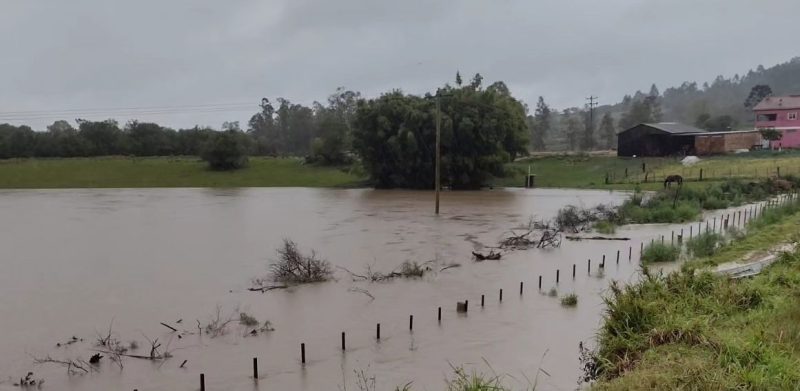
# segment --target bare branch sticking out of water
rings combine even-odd
[[[68,375],[81,375],[90,373],[92,370],[92,366],[83,359],[71,360],[65,360],[55,359],[48,355],[43,358],[38,358],[34,357],[33,361],[35,365],[50,364],[55,364],[60,365],[66,368]]]
[[[270,266],[270,276],[273,281],[286,284],[298,284],[328,281],[332,276],[332,272],[330,263],[323,259],[319,258],[313,249],[310,255],[305,255],[300,252],[296,243],[288,239],[284,239],[283,246],[277,250],[278,254],[278,260]]]
[[[353,292],[362,293],[368,296],[372,300],[376,299],[375,298],[369,291],[361,288],[360,288],[353,287],[348,289],[349,292]]]
[[[404,261],[399,267],[388,273],[377,272],[373,270],[371,265],[366,265],[364,274],[357,274],[344,267],[337,267],[349,274],[353,280],[362,280],[374,282],[388,281],[397,278],[415,278],[424,276],[425,273],[431,270],[430,264],[434,261],[429,261],[422,264],[410,261]]]

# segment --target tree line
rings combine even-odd
[[[238,122],[225,122],[220,129],[203,126],[177,130],[154,123],[132,120],[122,125],[114,119],[95,121],[76,119],[74,125],[65,120],[59,120],[48,126],[46,131],[36,131],[25,125],[0,124],[0,159],[39,157],[86,157],[116,155],[141,156],[202,155],[205,147],[219,131],[242,134],[237,143],[250,155],[279,156],[283,155],[306,156],[310,159],[332,164],[344,163],[348,160],[347,151],[356,104],[361,94],[339,88],[324,104],[315,101],[312,107],[295,104],[286,99],[279,98],[274,106],[267,98],[262,100],[259,112],[252,116],[245,130],[241,129]]]

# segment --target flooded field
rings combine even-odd
[[[354,370],[375,377],[379,391],[411,382],[414,390],[441,390],[454,365],[503,376],[508,386],[544,389],[576,389],[579,372],[577,343],[591,340],[601,320],[602,295],[611,279],[627,281],[636,277],[639,242],[670,231],[668,225],[618,229],[617,236],[631,237],[630,241],[564,241],[560,249],[513,251],[498,261],[473,262],[470,252],[483,245],[492,246],[510,229],[527,223],[531,215],[550,219],[561,206],[621,202],[626,192],[555,190],[506,190],[443,193],[441,217],[434,217],[432,193],[399,191],[287,189],[124,189],[108,190],[0,191],[0,268],[0,389],[14,389],[9,381],[31,371],[45,380],[45,390],[197,390],[200,372],[205,374],[207,390],[356,390]],[[263,276],[283,238],[293,238],[305,251],[312,248],[334,265],[360,273],[367,267],[387,273],[406,261],[431,262],[432,271],[421,278],[378,283],[354,282],[348,273],[336,268],[336,281],[261,293],[247,291],[252,278]],[[67,376],[65,368],[51,364],[33,366],[33,357],[89,358],[98,334],[104,334],[113,319],[113,334],[125,343],[135,340],[141,345],[137,354],[149,354],[147,339],[158,338],[174,357],[162,362],[125,358],[123,370],[104,358],[95,372],[82,376]],[[207,323],[220,307],[224,315],[238,308],[272,324],[276,330],[247,338],[238,326],[222,337],[187,335],[179,339],[159,322],[165,322],[188,332],[197,332],[197,322]],[[545,294],[555,287],[559,296],[575,292],[580,299],[576,308],[563,308],[557,298]],[[470,300],[468,314],[456,314],[456,301]],[[260,380],[252,379],[252,357],[259,357]],[[65,347],[55,346],[74,336],[85,340]],[[300,343],[306,344],[307,364],[300,364]],[[347,348],[341,351],[340,333],[347,332]],[[607,256],[604,274],[597,267],[603,255]],[[380,342],[375,335],[377,322],[383,327]],[[444,265],[455,262],[462,266],[439,271]],[[414,315],[414,331],[409,331],[409,315]],[[437,307],[443,308],[441,324],[437,320]],[[587,273],[587,259],[592,259],[591,273]],[[499,290],[504,288],[504,301],[499,301]],[[542,275],[542,291],[536,285]]]

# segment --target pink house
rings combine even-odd
[[[756,129],[773,128],[782,132],[782,137],[780,140],[772,141],[770,147],[774,149],[787,148],[800,148],[800,95],[791,95],[787,96],[774,96],[766,97],[753,108],[756,116],[755,123]]]

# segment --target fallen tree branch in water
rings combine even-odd
[[[452,263],[454,264],[450,264],[440,269],[440,272],[453,268],[456,268],[461,266],[461,264],[457,263]]]
[[[360,288],[349,288],[348,291],[351,292],[363,293],[364,294],[371,298],[373,300],[376,298],[368,291],[364,289]]]
[[[264,293],[272,290],[281,289],[287,289],[289,285],[263,285],[264,281],[260,279],[253,280],[254,286],[246,289],[249,291]]]
[[[84,360],[80,359],[76,360],[63,360],[55,359],[48,355],[43,358],[38,358],[34,357],[34,364],[38,365],[50,363],[57,364],[66,367],[68,375],[82,375],[92,372],[91,365]]]
[[[571,236],[567,236],[565,237],[569,240],[575,241],[588,240],[609,240],[626,241],[630,240],[630,238],[624,237],[611,237],[595,236],[591,237]]]
[[[344,267],[338,266],[336,267],[350,274],[353,280],[364,280],[374,282],[378,282],[390,280],[396,278],[405,278],[422,277],[426,271],[431,271],[431,266],[424,266],[434,261],[429,261],[419,265],[417,262],[404,261],[399,267],[399,271],[396,269],[388,273],[384,273],[373,271],[370,265],[365,266],[366,271],[365,275],[355,273]]]
[[[472,254],[474,256],[477,261],[492,260],[497,260],[501,259],[502,255],[500,252],[494,252],[494,250],[490,250],[489,254],[485,255],[481,253],[473,251]]]
[[[168,328],[174,332],[175,332],[179,331],[175,328],[163,322],[160,322],[161,325],[167,328]]]

